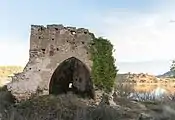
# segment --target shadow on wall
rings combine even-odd
[[[95,95],[93,84],[92,79],[91,81],[90,71],[84,63],[78,59],[74,57],[70,57],[62,62],[55,70],[51,78],[49,86],[49,94],[53,94],[56,95],[61,94],[65,94],[70,91],[74,93],[75,94],[79,95],[82,97],[86,97],[94,99]]]

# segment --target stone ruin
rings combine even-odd
[[[57,25],[53,24],[51,25],[47,25],[46,27],[41,25],[31,25],[30,44],[29,56],[29,60],[24,69],[23,72],[16,74],[12,78],[12,82],[7,85],[7,89],[10,91],[17,101],[25,100],[30,98],[34,94],[35,94],[39,91],[41,95],[54,94],[58,94],[67,93],[68,91],[72,91],[77,94],[83,95],[87,94],[89,97],[94,98],[94,89],[93,84],[91,80],[90,74],[92,63],[90,59],[90,55],[89,51],[90,49],[90,45],[94,36],[93,34],[86,29],[82,28],[69,27],[65,27],[62,25]]]

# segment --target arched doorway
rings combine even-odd
[[[70,57],[62,62],[55,70],[51,78],[49,86],[49,94],[54,94],[56,95],[61,94],[65,94],[69,91],[71,91],[76,94],[80,95],[83,97],[89,97],[94,99],[94,92],[93,83],[91,79],[90,72],[86,65],[81,61],[78,59],[74,57]]]

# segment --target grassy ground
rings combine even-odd
[[[83,100],[74,95],[68,94],[69,95],[53,96],[52,95],[37,97],[32,99],[15,105],[10,105],[6,111],[2,113],[2,120],[117,120],[121,118],[122,116],[117,110],[109,106],[97,106],[95,107],[91,106],[87,106]]]
[[[112,107],[108,105],[98,105],[90,106],[86,104],[88,100],[86,100],[79,98],[75,95],[70,94],[64,95],[55,96],[51,95],[47,95],[38,97],[33,97],[32,99],[15,104],[14,101],[13,97],[11,95],[7,90],[5,85],[4,87],[0,88],[0,120],[174,120],[175,116],[175,105],[174,101],[168,101],[164,102],[156,101],[149,101],[137,102],[126,98],[128,92],[132,92],[132,86],[122,87],[124,86],[118,86],[117,89],[120,89],[120,93],[121,91],[123,97],[115,96],[114,97],[114,101],[117,105],[118,106]]]
[[[118,105],[114,107],[105,104],[101,104],[92,106],[86,104],[88,100],[82,99],[74,95],[71,94],[55,96],[51,95],[47,95],[38,97],[34,97],[31,99],[17,104],[13,103],[13,97],[7,92],[5,87],[0,89],[0,114],[1,120],[174,120],[175,114],[175,104],[173,101],[165,102],[165,103],[154,101],[139,102],[133,101],[129,99],[119,97],[115,97],[114,101]]]

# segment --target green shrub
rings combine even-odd
[[[95,85],[98,88],[105,91],[106,92],[111,92],[112,88],[114,87],[115,81],[116,76],[117,72],[115,65],[115,61],[114,58],[112,54],[113,50],[113,46],[110,42],[110,41],[101,37],[97,38],[94,38],[93,43],[92,45],[91,43],[91,58],[93,62],[92,71],[92,78]]]

